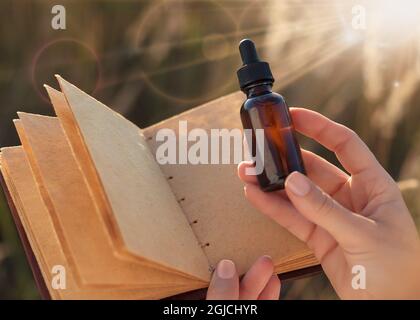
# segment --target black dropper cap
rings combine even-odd
[[[267,62],[260,61],[256,50],[255,45],[251,40],[247,39],[243,39],[239,45],[239,49],[241,57],[243,62],[243,65],[237,72],[240,87],[242,90],[246,87],[250,85],[259,82],[264,81],[275,82],[269,66]]]

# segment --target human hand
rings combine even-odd
[[[213,275],[207,294],[207,300],[278,300],[280,292],[280,279],[275,275],[273,275],[274,267],[271,258],[267,256],[263,256],[258,259],[240,281],[234,263],[229,260],[223,260],[219,262]]]
[[[321,264],[332,285],[340,297],[346,299],[420,298],[420,281],[418,275],[420,268],[420,241],[416,228],[396,183],[382,167],[362,140],[351,130],[313,111],[300,108],[290,108],[291,114],[297,131],[315,140],[336,154],[338,159],[348,174],[310,151],[302,150],[308,178],[296,171],[286,179],[285,190],[273,193],[264,193],[259,189],[255,175],[245,175],[245,169],[253,164],[242,162],[238,168],[238,174],[245,184],[244,188],[247,199],[260,211],[273,219],[307,244]],[[357,265],[362,266],[366,272],[366,288],[357,290],[352,287],[353,269]]]

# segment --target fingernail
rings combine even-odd
[[[310,190],[310,185],[306,177],[300,173],[298,172],[292,172],[294,173],[290,174],[286,181],[286,188],[296,195],[302,197],[306,195],[307,195]]]
[[[245,161],[241,161],[248,166],[253,166],[254,165],[254,161],[250,160],[243,160]]]
[[[220,278],[225,279],[229,279],[233,278],[236,273],[236,269],[234,263],[230,260],[221,260],[218,264],[216,269],[217,275]]]
[[[256,175],[256,171],[255,167],[246,167],[245,170],[245,175],[250,176],[254,176]]]
[[[268,260],[272,261],[272,257],[269,255],[263,255],[262,257]]]

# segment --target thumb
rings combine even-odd
[[[363,217],[352,212],[342,206],[317,186],[305,176],[298,172],[294,172],[286,179],[285,189],[290,200],[297,210],[310,221],[326,230],[341,245],[354,243],[355,236],[359,234],[364,221]]]
[[[216,269],[212,277],[209,288],[207,294],[207,300],[239,300],[239,278],[234,263],[230,260],[221,260],[218,264]]]

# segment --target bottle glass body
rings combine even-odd
[[[288,175],[294,171],[298,171],[306,175],[300,148],[297,140],[287,104],[282,96],[271,91],[272,83],[267,82],[250,86],[243,90],[247,95],[247,99],[242,106],[240,112],[243,128],[251,131],[251,135],[247,137],[248,146],[252,146],[250,151],[253,158],[262,165],[262,172],[257,172],[257,179],[263,191],[267,192],[284,189],[284,184]],[[256,129],[263,129],[264,135],[263,143],[258,143],[256,136]]]

